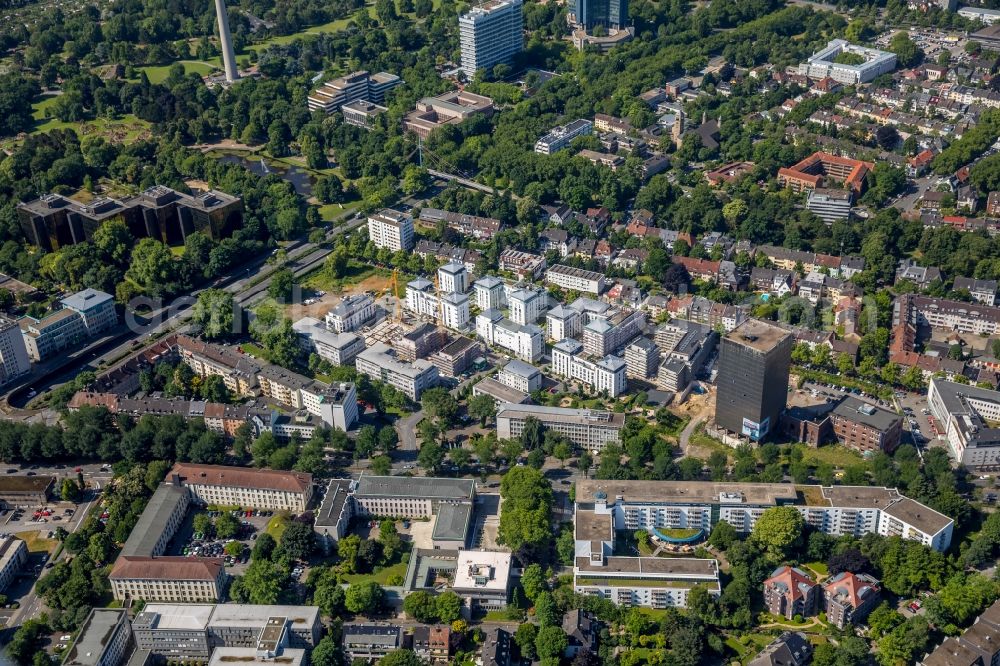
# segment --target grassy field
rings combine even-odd
[[[278,542],[290,521],[290,518],[286,515],[279,514],[274,516],[269,520],[265,531],[272,536]]]
[[[370,581],[374,581],[380,585],[386,585],[388,580],[395,575],[401,577],[405,577],[407,567],[406,563],[400,562],[370,574],[352,574],[344,576],[344,580],[349,583],[353,584]]]
[[[197,60],[185,60],[177,61],[184,65],[186,74],[195,73],[201,76],[208,74],[214,70],[220,69],[221,65],[216,57],[213,62]],[[150,82],[154,84],[162,83],[168,77],[170,69],[173,65],[165,65],[163,66],[150,66],[138,68],[140,70],[145,72]]]
[[[815,448],[802,446],[804,460],[815,464],[822,463],[828,463],[838,468],[842,468],[864,464],[864,458],[854,451],[838,445],[834,445]]]
[[[815,573],[817,577],[825,577],[829,575],[829,571],[827,565],[822,562],[811,562],[803,565],[806,568]]]
[[[703,426],[699,426],[691,435],[689,441],[689,445],[697,450],[695,454],[704,457],[708,457],[713,451],[720,451],[730,456],[733,450],[728,446],[722,442],[708,435],[705,431]]]
[[[37,553],[38,552],[52,552],[58,544],[58,541],[41,537],[41,530],[16,533],[18,537],[25,541],[29,552]]]

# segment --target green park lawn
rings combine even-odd
[[[203,76],[221,68],[217,58],[213,62],[197,60],[183,60],[177,61],[184,65],[186,74],[194,73]],[[162,83],[168,76],[172,65],[165,65],[161,66],[150,66],[138,68],[145,72],[150,82],[155,84]]]
[[[265,531],[272,536],[276,541],[280,541],[282,535],[290,521],[289,516],[282,514],[275,515],[269,520]]]
[[[394,576],[405,577],[408,564],[401,562],[390,566],[385,567],[378,571],[370,574],[350,574],[344,576],[344,580],[350,584],[355,584],[369,581],[373,581],[381,585],[386,585],[388,580]]]
[[[803,452],[803,460],[814,464],[827,463],[837,468],[842,468],[864,464],[864,458],[855,452],[842,446],[835,445],[814,448],[805,446],[801,447]]]

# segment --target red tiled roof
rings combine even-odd
[[[148,557],[120,556],[116,561],[109,577],[113,580],[139,579],[148,580],[216,580],[224,567],[224,559],[218,558],[184,557],[180,556]]]
[[[799,570],[786,565],[776,570],[773,576],[764,581],[764,587],[771,587],[777,584],[785,586],[785,596],[791,601],[796,601],[804,597],[804,592],[801,586],[813,587],[815,584],[813,580]]]
[[[878,586],[873,584],[874,581],[866,580],[850,572],[845,572],[824,584],[824,589],[827,594],[841,599],[855,609],[862,604],[866,596],[878,590]]]
[[[177,463],[171,471],[168,478],[179,475],[183,484],[226,486],[257,488],[291,492],[304,492],[309,489],[312,483],[312,475],[308,473],[216,465],[200,465],[184,463]]]

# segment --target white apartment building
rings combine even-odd
[[[517,324],[507,319],[497,310],[485,310],[478,315],[476,321],[476,330],[477,336],[488,344],[510,350],[517,357],[530,363],[538,360],[542,356],[544,349],[543,334],[541,329],[533,324],[525,325]]]
[[[182,557],[137,557],[119,556],[109,576],[114,599],[121,601],[128,599],[138,599],[153,601],[194,603],[217,602],[222,598],[225,587],[226,575],[223,558]]]
[[[310,317],[304,317],[293,324],[293,329],[299,336],[300,344],[306,352],[315,353],[323,359],[337,366],[348,365],[352,364],[356,356],[365,349],[364,338],[354,333],[335,333],[317,319]]]
[[[468,295],[464,293],[452,292],[441,295],[441,313],[442,317],[441,322],[444,326],[455,330],[464,331],[469,327],[470,315],[469,299]]]
[[[313,492],[312,475],[308,473],[218,465],[202,465],[187,463],[177,463],[169,473],[167,481],[174,486],[187,488],[194,498],[206,505],[230,506],[300,513],[307,509]]]
[[[518,359],[512,359],[496,374],[496,380],[504,385],[526,394],[531,393],[542,388],[542,374],[537,368]]]
[[[563,289],[589,293],[599,295],[605,288],[605,278],[603,274],[578,268],[557,264],[548,269],[545,276],[545,282],[553,284]]]
[[[94,337],[112,328],[118,323],[118,319],[113,296],[107,293],[91,288],[73,294],[61,300],[63,307],[76,312],[80,314],[86,334],[90,337]]]
[[[376,343],[357,356],[356,365],[358,372],[378,381],[386,383],[398,389],[413,401],[418,401],[423,391],[438,384],[438,369],[428,361],[420,359],[410,362],[405,362],[398,359],[390,347],[382,343]]]
[[[498,438],[503,439],[519,438],[523,431],[525,422],[528,417],[534,417],[547,429],[551,429],[565,436],[579,447],[597,451],[601,450],[608,444],[618,444],[620,440],[620,432],[624,425],[624,415],[605,411],[559,408],[534,405],[523,405],[501,404],[498,408],[496,418]]]
[[[510,292],[507,298],[509,306],[509,317],[511,321],[521,325],[534,324],[547,307],[548,295],[543,288],[523,287]]]
[[[428,317],[434,320],[440,319],[440,303],[432,282],[424,278],[418,278],[407,283],[403,306],[409,311],[421,317]]]
[[[16,320],[0,314],[0,385],[3,385],[29,372],[31,368],[31,363],[20,327]]]
[[[550,155],[568,146],[576,137],[590,135],[593,129],[593,124],[590,120],[578,119],[564,126],[557,126],[538,140],[535,145],[534,149],[536,153]]]
[[[577,338],[582,332],[583,321],[581,313],[572,307],[565,306],[560,304],[550,310],[546,314],[546,335],[549,340],[562,340],[566,338]]]
[[[15,536],[7,534],[0,538],[0,592],[4,591],[21,571],[28,561],[28,550],[25,542]]]
[[[415,244],[414,239],[414,231],[412,215],[391,209],[384,209],[369,216],[368,221],[369,238],[379,248],[385,248],[394,252],[402,250],[408,251],[412,250]]]
[[[407,284],[404,304],[407,310],[420,316],[430,318],[452,329],[463,331],[469,327],[470,316],[469,299],[468,294],[457,292],[444,293],[440,296],[434,291],[434,286],[430,281],[423,278],[419,278]]]
[[[595,393],[606,392],[608,396],[613,398],[623,393],[626,387],[626,364],[623,359],[610,355],[598,360],[591,360],[584,357],[583,346],[580,342],[567,338],[552,346],[552,372],[558,375],[579,381],[590,386]]]
[[[510,64],[515,55],[523,49],[523,13],[522,0],[489,0],[483,4],[475,6],[468,12],[459,17],[459,32],[461,55],[461,68],[470,81],[475,75],[477,70],[486,70],[488,74],[496,64]]]
[[[473,283],[477,306],[482,311],[493,309],[498,310],[507,305],[505,287],[503,282],[500,278],[493,276],[486,276]]]
[[[333,332],[342,333],[357,330],[374,318],[376,314],[376,308],[373,298],[367,294],[355,294],[346,296],[328,311],[325,317],[326,324]]]
[[[323,387],[319,390],[304,390],[302,394],[303,406],[309,413],[320,417],[324,423],[347,433],[358,420],[358,405],[356,384],[348,382],[340,382],[327,387]]]
[[[979,472],[991,472],[1000,470],[1000,429],[991,424],[1000,423],[1000,392],[969,385],[959,384],[932,377],[929,385],[927,400],[932,413],[944,431],[950,452],[956,461],[971,470]]]
[[[798,74],[817,80],[828,77],[846,85],[855,85],[861,83],[866,83],[883,74],[890,72],[895,68],[897,59],[894,53],[851,44],[844,39],[833,39],[825,47],[808,58],[807,62],[798,65]],[[863,58],[864,62],[858,65],[841,64],[834,61],[842,53],[854,54]]]
[[[582,339],[585,353],[594,356],[604,356],[622,348],[639,335],[645,322],[645,313],[640,310],[615,309],[610,310],[603,316],[592,316],[588,322],[583,326]]]
[[[453,260],[438,269],[438,279],[440,290],[444,293],[450,293],[454,292],[465,294],[469,289],[468,273],[464,264]]]
[[[624,360],[627,368],[626,373],[628,377],[639,379],[647,379],[656,376],[659,365],[659,350],[654,343],[647,338],[638,337],[625,348]]]
[[[794,505],[811,527],[832,536],[851,535],[857,537],[872,532],[915,540],[943,553],[950,546],[954,522],[945,516],[900,494],[896,489],[858,486],[806,487],[806,492],[793,484],[650,481],[605,481],[583,480],[577,486],[577,518],[587,511],[580,506],[593,500],[595,513],[610,510],[614,518],[614,529],[653,531],[657,529],[701,529],[707,532],[720,520],[725,520],[740,533],[749,533],[757,520],[767,508],[780,505]]]

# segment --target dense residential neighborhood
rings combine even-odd
[[[6,4],[0,28],[0,639],[4,662],[24,666],[363,666],[904,666],[996,666],[1000,661],[1000,115],[1000,7],[935,0],[901,2],[534,0],[271,0],[233,4],[28,0]]]

